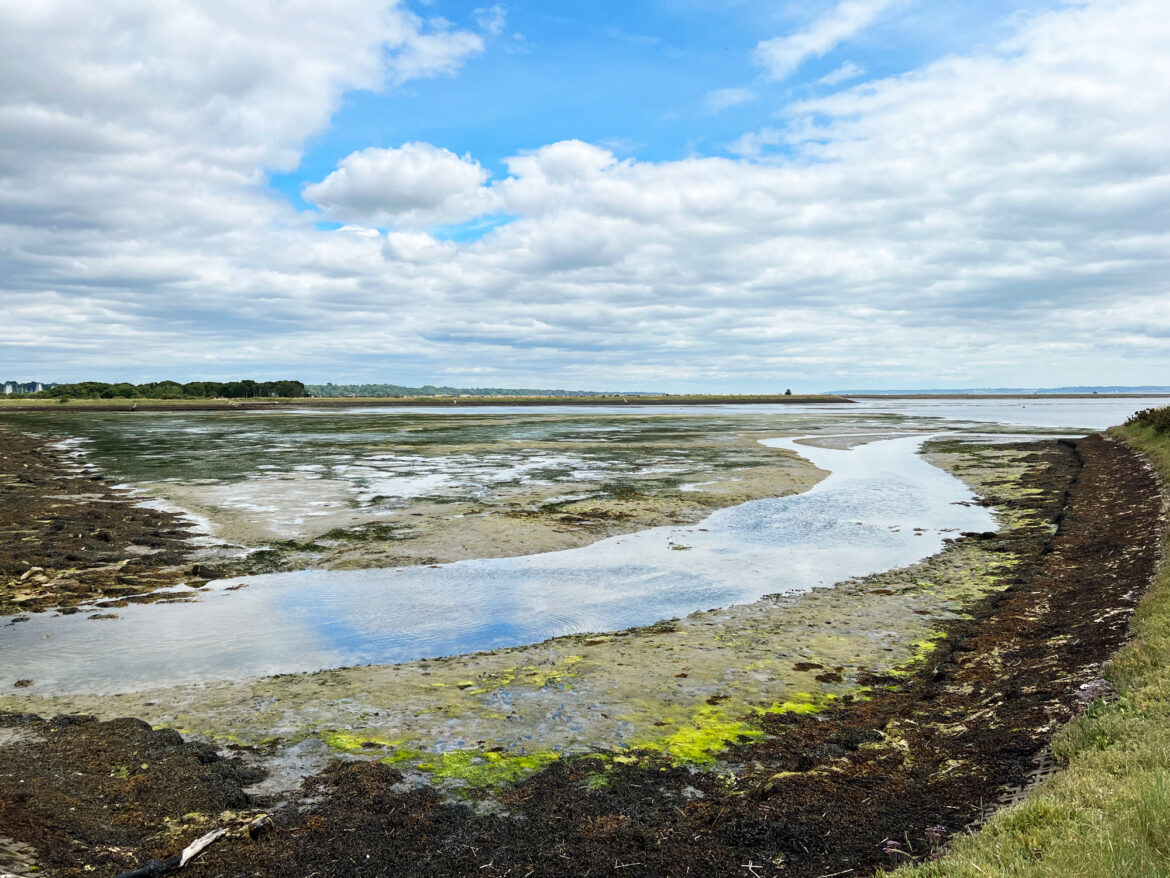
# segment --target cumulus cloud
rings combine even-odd
[[[456,245],[449,241],[441,242],[426,232],[400,232],[392,231],[387,234],[382,251],[388,260],[424,264],[432,263],[453,257],[456,253]]]
[[[456,30],[429,34],[418,17],[396,5],[372,0],[340,0],[327,8],[308,6],[290,15],[284,3],[266,0],[243,4],[225,2],[156,4],[137,0],[111,0],[98,4],[77,0],[47,0],[34,4],[5,3],[0,9],[0,73],[6,129],[13,126],[45,145],[49,130],[63,135],[52,152],[81,150],[102,155],[164,153],[167,161],[190,159],[230,171],[254,175],[259,168],[290,169],[296,165],[304,139],[326,123],[344,90],[372,88],[449,71],[483,47],[476,35]],[[27,156],[30,143],[5,138],[6,148]]]
[[[515,177],[538,178],[554,185],[598,178],[602,171],[616,164],[616,159],[609,150],[578,140],[565,140],[505,160],[509,170]]]
[[[288,357],[281,333],[305,322],[307,303],[326,289],[352,296],[360,275],[383,270],[378,244],[347,233],[324,240],[311,223],[265,190],[266,171],[295,168],[305,139],[324,126],[347,90],[376,88],[439,69],[401,60],[421,36],[452,43],[451,59],[463,44],[459,30],[431,33],[420,19],[395,3],[353,0],[289,11],[287,4],[262,0],[253,3],[48,0],[37,4],[0,3],[0,228],[5,240],[0,266],[5,332],[0,334],[0,352],[20,348],[13,364],[32,369],[29,350],[57,374],[80,375],[125,358],[145,363],[233,361]]]
[[[831,13],[817,20],[804,29],[789,35],[774,38],[758,43],[754,55],[756,62],[767,70],[773,79],[785,79],[809,58],[822,57],[842,42],[850,38],[866,27],[882,12],[893,4],[894,0],[843,0]]]
[[[349,155],[340,162],[337,169],[320,182],[306,186],[303,191],[304,198],[321,206],[330,218],[378,225],[430,225],[472,218],[485,212],[487,205],[481,187],[489,175],[478,162],[427,143],[408,143],[397,149],[369,148]]]
[[[166,361],[188,376],[270,368],[311,377],[427,378],[445,369],[483,369],[476,383],[582,386],[756,388],[915,381],[916,375],[965,384],[1148,383],[1170,356],[1167,279],[1170,275],[1170,173],[1162,120],[1170,116],[1170,26],[1159,0],[1099,0],[1036,15],[1001,47],[787,106],[771,127],[742,140],[744,158],[699,157],[660,162],[621,160],[602,146],[569,139],[515,155],[495,180],[473,159],[427,143],[356,152],[305,192],[340,222],[391,227],[389,233],[315,229],[317,214],[296,211],[264,190],[265,169],[293,163],[304,139],[324,122],[342,91],[394,82],[389,63],[414,34],[445,35],[397,7],[351,2],[293,23],[264,6],[193,5],[181,25],[155,15],[156,4],[10,4],[0,8],[0,211],[0,291],[4,304],[0,354],[12,372],[50,379],[88,374],[149,378]],[[478,239],[455,243],[431,227],[482,214],[510,218]],[[189,65],[163,63],[172,50]]]

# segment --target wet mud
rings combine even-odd
[[[696,523],[718,508],[805,491],[826,475],[793,453],[760,445],[757,440],[777,435],[770,416],[558,414],[535,419],[511,415],[382,415],[370,421],[283,413],[220,415],[93,415],[40,412],[8,416],[8,444],[0,448],[0,457],[14,473],[31,464],[28,457],[37,447],[47,484],[65,481],[79,468],[133,485],[135,495],[192,530],[200,544],[188,573],[193,587],[217,578],[308,569],[384,568],[447,563],[465,559],[527,555],[583,546],[608,537],[659,526]],[[98,497],[58,491],[50,506],[56,519],[84,521]],[[15,528],[38,540],[33,524],[46,510],[36,494],[25,494],[10,511]],[[67,452],[58,448],[62,436],[74,437]]]
[[[1083,707],[1082,689],[1126,638],[1128,618],[1150,580],[1162,531],[1160,487],[1150,468],[1128,447],[1096,435],[1075,443],[1042,443],[1017,449],[1027,466],[1002,473],[1003,528],[997,534],[967,535],[952,548],[1012,559],[995,573],[1002,583],[975,596],[959,615],[935,622],[937,635],[900,668],[866,672],[808,658],[793,669],[831,687],[848,670],[857,684],[837,698],[759,714],[751,725],[764,733],[735,743],[736,728],[724,730],[733,745],[714,764],[698,765],[660,750],[583,753],[554,760],[527,777],[457,801],[435,785],[411,783],[402,766],[356,735],[352,744],[378,758],[339,760],[311,778],[275,811],[273,829],[255,840],[238,834],[215,844],[183,871],[192,876],[280,875],[352,876],[725,875],[786,876],[859,875],[912,858],[929,857],[950,835],[977,820],[1004,789],[1022,783],[1056,728]],[[0,722],[0,813],[7,844],[34,850],[43,874],[116,874],[118,870],[179,849],[210,827],[276,803],[257,791],[245,763],[218,764],[204,746],[137,725],[131,736],[96,722],[48,722],[8,714]],[[162,735],[175,760],[193,758],[185,788],[155,799],[159,788],[172,789],[169,769],[151,772],[159,757],[132,760],[152,735]],[[996,479],[977,453],[964,456],[994,496]],[[868,590],[895,593],[908,585],[891,574]],[[712,709],[727,702],[715,691],[707,699]],[[79,775],[94,785],[78,794]]]
[[[174,587],[189,578],[190,524],[173,514],[139,506],[139,498],[112,487],[104,474],[69,455],[68,447],[51,440],[0,428],[0,615],[9,616],[55,608],[75,608],[81,604],[113,607],[163,588]]]
[[[544,455],[548,463],[519,477],[470,486],[442,484],[412,497],[380,498],[356,506],[345,482],[289,472],[245,483],[229,482],[214,485],[160,481],[143,483],[143,490],[209,522],[216,538],[253,549],[246,555],[212,564],[220,576],[231,576],[305,569],[360,569],[448,563],[468,559],[528,555],[579,547],[610,537],[666,525],[697,523],[719,508],[806,491],[826,475],[791,452],[761,446],[757,440],[773,434],[750,430],[677,432],[664,425],[653,439],[624,438],[621,443],[523,441],[524,456],[498,441],[478,443],[439,443],[413,461],[419,473],[433,472],[441,481],[445,467],[466,466],[466,461],[503,460],[523,466],[528,457]],[[314,513],[281,519],[271,510],[303,510],[316,506]],[[585,477],[573,477],[573,469],[582,465],[595,469]]]

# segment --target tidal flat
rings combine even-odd
[[[3,489],[10,507],[28,512],[33,489],[53,498],[16,547],[76,507],[148,516],[112,534],[104,564],[125,548],[117,540],[179,521],[174,545],[132,555],[189,575],[156,593],[196,603],[137,606],[128,581],[50,614],[60,572],[49,567],[14,583],[39,601],[1,630],[13,657],[38,640],[69,663],[69,631],[93,630],[114,643],[139,614],[191,614],[280,587],[298,572],[236,574],[210,582],[195,573],[276,551],[278,572],[298,558],[322,565],[304,573],[325,585],[351,577],[435,577],[492,563],[514,572],[528,556],[377,567],[326,562],[311,529],[296,547],[226,538],[232,517],[196,516],[144,486],[223,487],[307,472],[343,484],[347,509],[383,517],[450,505],[402,489],[404,482],[457,471],[448,461],[429,473],[421,463],[509,442],[523,449],[575,443],[581,458],[590,431],[593,470],[537,468],[501,481],[464,468],[448,486],[481,497],[528,489],[600,494],[619,472],[651,500],[702,493],[703,482],[738,486],[769,466],[807,472],[812,488],[780,499],[749,498],[718,511],[705,506],[685,523],[611,534],[583,529],[580,541],[534,557],[607,552],[606,541],[664,539],[662,556],[756,588],[754,598],[719,597],[706,608],[650,616],[651,624],[605,627],[545,639],[521,637],[505,648],[273,675],[221,673],[181,647],[181,625],[160,625],[155,633],[203,675],[196,682],[161,687],[118,681],[118,651],[76,656],[107,677],[100,685],[54,680],[51,661],[22,675],[0,705],[0,771],[41,792],[9,809],[25,862],[93,863],[109,874],[190,840],[210,826],[279,806],[280,835],[254,849],[225,848],[201,869],[308,868],[325,856],[334,833],[400,812],[425,829],[430,859],[466,850],[435,874],[461,874],[477,850],[513,850],[522,858],[572,850],[576,858],[619,855],[641,809],[664,875],[668,860],[737,862],[765,847],[776,871],[811,875],[873,859],[860,848],[820,851],[821,829],[773,839],[775,826],[820,825],[837,808],[848,824],[876,820],[856,837],[887,833],[886,821],[942,805],[926,796],[911,809],[900,787],[917,778],[977,803],[1016,775],[1075,700],[1064,689],[1090,677],[1128,617],[1078,584],[1076,593],[1101,604],[1111,623],[1084,635],[1102,640],[1091,656],[1058,632],[1019,633],[1059,609],[1034,582],[1070,520],[1077,539],[1127,540],[1123,483],[1138,477],[1126,456],[1099,444],[1022,441],[1017,428],[878,409],[851,413],[706,412],[537,418],[506,413],[454,422],[407,416],[430,430],[458,432],[416,454],[408,472],[384,440],[389,425],[344,421],[304,428],[225,425],[202,413],[176,430],[176,422],[34,422],[19,428],[67,464],[65,474],[8,475]],[[738,525],[756,507],[773,526],[757,530],[763,542],[783,542],[798,520],[811,522],[807,539],[855,528],[860,556],[921,543],[913,563],[877,563],[868,576],[826,576],[770,595],[764,584],[792,581],[794,562],[750,564],[753,536],[720,562],[708,517]],[[858,507],[821,507],[832,486],[812,462],[870,461],[929,435],[918,463],[968,493],[938,497],[970,531],[912,511],[926,482],[881,478],[856,494]],[[150,811],[124,811],[103,847],[82,839],[55,807],[78,796]],[[557,842],[529,852],[515,834],[516,814],[538,822],[582,809]],[[1061,562],[1084,583],[1113,581],[1136,601],[1140,574]],[[1102,473],[1071,519],[1067,505],[1077,485],[1083,450]],[[831,781],[879,792],[861,818],[851,795],[815,791]],[[642,437],[638,453],[605,454],[613,431]],[[96,475],[124,486],[80,497],[74,481]],[[482,875],[508,874],[520,864],[508,855],[473,865]],[[1017,681],[1006,648],[1041,662]],[[364,828],[362,844],[395,847],[398,834]],[[103,814],[86,811],[86,839],[103,837]],[[1118,506],[1113,518],[1095,519],[1098,495]],[[780,824],[768,816],[776,795],[790,803]],[[680,469],[657,470],[691,448],[697,451]],[[727,449],[736,466],[721,472],[715,449]],[[787,518],[776,512],[797,501],[813,504]],[[1028,675],[1056,673],[1053,692]],[[347,527],[370,530],[387,522],[361,520]],[[76,779],[61,787],[61,770],[70,764]],[[798,541],[793,558],[818,556]],[[718,827],[733,812],[734,838]],[[41,842],[73,837],[56,852]],[[499,452],[511,464],[529,452]],[[1013,755],[983,758],[1004,744]]]
[[[761,447],[757,439],[799,431],[816,418],[795,416],[776,433],[774,416],[597,413],[515,414],[398,413],[378,410],[343,413],[309,410],[264,413],[66,414],[11,415],[3,421],[15,429],[72,438],[88,460],[162,510],[182,513],[206,538],[200,557],[206,572],[250,573],[297,569],[388,567],[554,551],[658,525],[696,521],[717,508],[805,490],[825,475],[794,454]]]
[[[768,588],[711,597],[712,609],[662,621],[668,602],[648,609],[647,626],[606,628],[501,649],[356,667],[310,666],[307,673],[271,675],[219,668],[191,685],[163,687],[106,679],[92,691],[54,692],[50,667],[15,670],[28,684],[0,706],[101,716],[132,715],[211,740],[266,747],[281,762],[319,768],[335,753],[380,757],[454,788],[478,781],[513,779],[559,757],[589,752],[658,752],[683,761],[709,763],[728,741],[758,736],[760,716],[779,710],[805,711],[863,691],[862,679],[921,658],[942,622],[1005,581],[1014,559],[952,529],[942,552],[907,567],[837,583],[827,557],[820,586],[759,598]],[[83,426],[34,422],[46,434],[70,425],[71,450],[173,514],[187,514],[202,526],[196,571],[378,568],[567,549],[653,526],[698,522],[715,509],[806,490],[825,476],[794,447],[768,447],[780,434],[801,434],[803,449],[861,447],[934,424],[896,414],[826,416],[823,407],[814,414],[728,413],[497,415],[286,415],[148,415],[141,421],[91,419]],[[1028,454],[1007,445],[937,443],[927,459],[956,474],[1004,519]],[[742,545],[734,557],[714,560],[727,578],[792,584],[746,564]],[[683,555],[701,535],[693,530],[687,539],[666,539],[682,566],[703,566],[697,555]],[[857,531],[840,540],[880,560],[882,548]],[[222,579],[227,589],[265,587],[254,574]],[[111,617],[135,612],[116,598],[94,604]],[[72,654],[48,622],[53,654]],[[210,602],[214,596],[179,588],[177,598]],[[187,608],[177,606],[163,629],[176,631]],[[164,661],[147,658],[152,674],[165,681]],[[109,637],[142,642],[111,623]],[[920,527],[899,540],[904,545],[927,536]],[[955,519],[981,529],[985,516]],[[165,645],[186,665],[181,645]],[[79,617],[73,628],[100,623]]]
[[[696,522],[716,509],[807,490],[825,475],[794,453],[760,446],[761,438],[854,434],[855,439],[935,430],[1104,428],[1144,405],[1146,400],[1040,400],[942,400],[701,407],[519,408],[500,406],[466,412],[443,409],[297,409],[256,412],[68,412],[3,413],[0,429],[66,441],[63,451],[84,471],[137,496],[155,510],[163,532],[189,525],[193,562],[201,566],[182,581],[298,569],[382,568],[556,551],[647,528]],[[40,492],[28,490],[20,501],[36,504]],[[131,543],[133,554],[154,547]]]

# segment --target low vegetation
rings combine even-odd
[[[228,382],[196,381],[183,384],[173,381],[150,382],[141,384],[96,382],[92,381],[51,385],[48,389],[35,393],[20,395],[19,400],[40,399],[58,400],[81,399],[91,400],[110,399],[185,400],[222,398],[235,399],[265,397],[298,398],[307,396],[305,385],[297,380],[257,381],[246,379]]]
[[[897,870],[896,878],[971,878],[988,875],[1035,878],[1116,878],[1122,876],[1141,878],[1170,875],[1170,567],[1165,562],[1132,621],[1133,641],[1118,654],[1099,685],[1084,691],[1087,712],[1056,734],[1052,753],[1068,766],[1022,803],[999,812],[980,832],[958,838],[946,857]],[[1170,407],[1144,410],[1111,433],[1146,452],[1166,483],[1170,483]]]
[[[1138,444],[1144,447],[1153,439],[1170,436],[1170,406],[1146,409],[1137,413],[1128,420],[1125,425],[1128,431],[1138,439]]]

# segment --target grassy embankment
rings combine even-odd
[[[1165,562],[1132,620],[1133,642],[1121,650],[1105,675],[1120,695],[1115,703],[1095,702],[1085,714],[1059,731],[1053,742],[1053,752],[1068,768],[1037,789],[1026,801],[997,813],[980,832],[959,837],[943,859],[903,868],[894,873],[899,878],[972,878],[979,876],[1043,878],[1152,878],[1170,876],[1170,564]],[[1160,414],[1146,413],[1109,432],[1143,451],[1156,466],[1164,482],[1170,485],[1170,409],[1159,409]]]
[[[281,406],[329,407],[372,406],[380,407],[415,406],[569,406],[762,404],[829,403],[851,403],[850,399],[829,395],[720,395],[686,394],[678,395],[644,396],[548,397],[529,396],[517,397],[494,396],[476,397],[451,396],[340,398],[312,397],[286,398],[263,397],[232,399],[179,398],[173,399],[98,399],[80,398],[63,400],[20,397],[0,398],[0,411],[39,410],[109,410],[113,411],[169,409],[204,410],[235,410]]]

